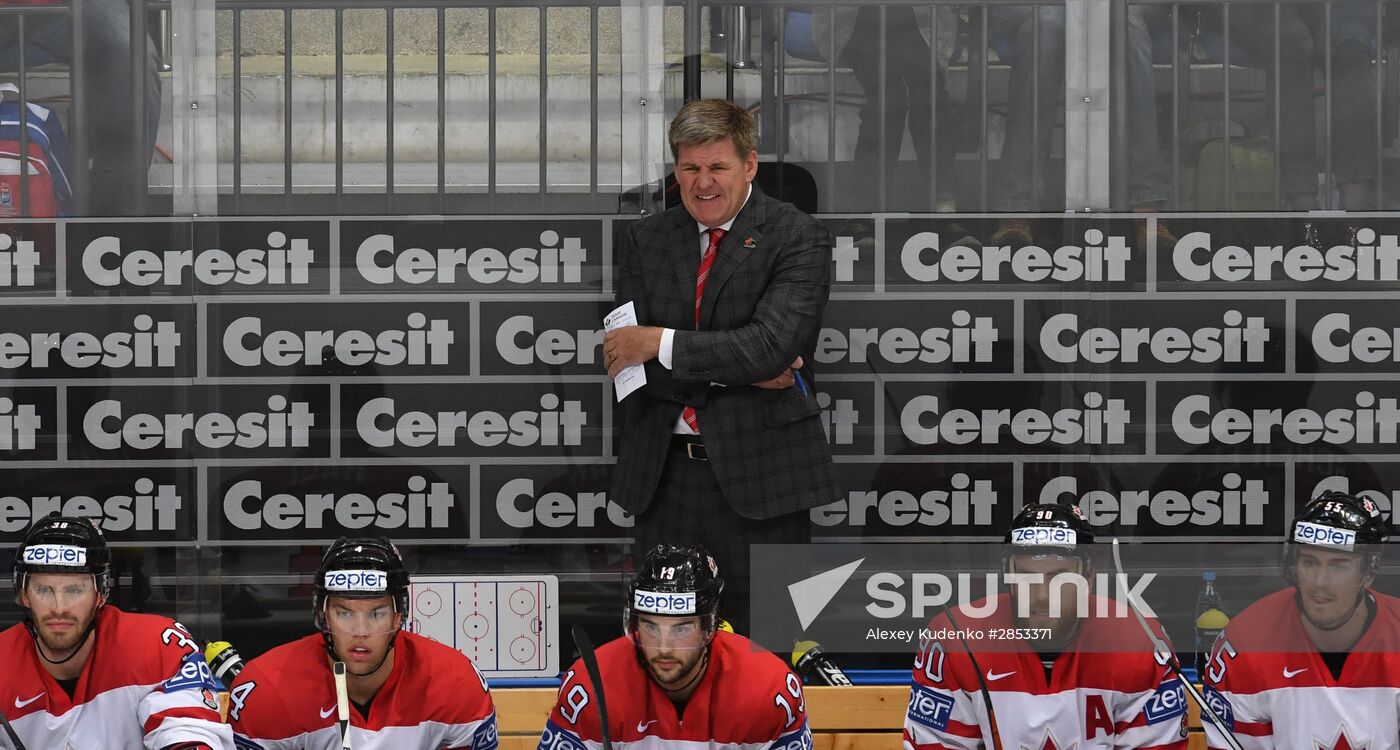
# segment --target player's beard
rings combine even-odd
[[[46,617],[43,621],[36,623],[36,630],[40,644],[49,657],[60,658],[67,656],[81,647],[90,632],[90,625],[96,614],[91,612],[87,617],[72,615],[57,615]],[[68,624],[61,632],[55,632],[51,629],[53,624],[59,622]]]
[[[661,653],[647,659],[647,666],[654,680],[664,688],[675,689],[682,687],[694,677],[693,671],[698,670],[700,663],[706,652],[704,648],[689,648]],[[674,662],[674,666],[660,667],[657,663],[666,660]]]

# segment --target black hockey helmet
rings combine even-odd
[[[718,620],[717,613],[724,584],[714,560],[703,547],[660,544],[647,553],[628,589],[628,600],[625,606],[624,624],[629,635],[635,632],[636,618],[641,614],[682,617],[700,616],[708,636],[713,636]]]
[[[1094,544],[1095,534],[1078,506],[1053,503],[1036,503],[1025,505],[1012,521],[1003,539],[1007,546],[1004,553],[1008,565],[1013,555],[1051,555],[1082,558],[1087,565],[1091,560],[1089,545]]]
[[[1328,490],[1309,501],[1290,523],[1285,541],[1283,561],[1283,573],[1288,580],[1296,583],[1294,569],[1300,546],[1305,545],[1342,552],[1353,552],[1363,555],[1373,572],[1378,569],[1381,552],[1388,538],[1388,528],[1378,506],[1369,499],[1334,490]]]
[[[399,550],[385,537],[358,538],[341,537],[327,549],[316,572],[313,604],[318,628],[326,633],[325,606],[328,597],[353,598],[369,598],[392,597],[396,614],[401,615],[400,628],[406,624],[408,612],[409,575]]]
[[[111,578],[111,552],[99,527],[92,520],[82,517],[64,516],[55,512],[33,523],[17,549],[12,581],[17,597],[23,589],[28,575],[35,574],[91,574],[100,597],[104,599],[110,594]]]

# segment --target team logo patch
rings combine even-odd
[[[582,741],[575,735],[560,727],[552,721],[548,721],[540,739],[538,750],[588,750]]]
[[[1011,543],[1015,546],[1051,546],[1074,547],[1077,543],[1077,533],[1074,529],[1051,528],[1033,528],[1012,529]]]
[[[1144,713],[1148,724],[1155,724],[1177,718],[1186,712],[1186,695],[1184,687],[1179,680],[1172,680],[1161,684],[1145,708]]]
[[[498,732],[496,714],[492,713],[476,727],[473,733],[473,740],[471,745],[474,750],[493,750],[498,747]]]
[[[1202,692],[1205,703],[1211,708],[1229,730],[1233,731],[1234,727],[1233,712],[1229,701],[1213,687],[1209,685],[1205,685]]]
[[[66,545],[32,545],[24,549],[22,560],[24,564],[54,566],[62,566],[79,568],[87,566],[87,552],[85,548]]]
[[[334,592],[388,592],[387,574],[381,571],[365,570],[339,570],[326,572],[324,586],[327,591]]]
[[[185,690],[197,690],[207,692],[217,691],[218,687],[202,653],[195,652],[188,654],[182,659],[179,671],[164,684],[164,692],[169,693]],[[217,702],[211,707],[217,709]]]
[[[946,731],[954,703],[951,697],[940,692],[915,683],[912,687],[907,713],[909,719],[923,725],[939,731]]]
[[[694,592],[681,593],[653,592],[638,590],[634,593],[633,608],[638,611],[663,615],[691,615],[696,613],[696,596]]]
[[[770,750],[813,750],[813,742],[810,730],[805,719],[798,729],[779,738],[770,746]]]
[[[218,710],[218,703],[216,695],[213,690],[206,688],[200,691],[200,692],[203,703],[212,710]]]
[[[1301,521],[1296,524],[1294,532],[1294,541],[1300,543],[1330,547],[1346,551],[1353,551],[1356,540],[1356,533],[1352,531]]]

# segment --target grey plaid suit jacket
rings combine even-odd
[[[684,405],[693,405],[711,466],[728,503],[741,517],[767,519],[831,502],[840,498],[814,392],[806,395],[796,386],[781,391],[750,386],[781,374],[800,353],[808,365],[803,373],[808,379],[820,321],[829,294],[831,241],[826,228],[793,206],[767,197],[756,186],[719,248],[703,298],[700,329],[694,327],[694,293],[700,253],[698,226],[682,205],[635,222],[618,234],[616,304],[634,301],[639,324],[674,328],[672,370],[667,370],[654,359],[646,364],[648,384],[619,404],[617,428],[621,438],[609,496],[634,516],[648,508],[656,492],[675,423]]]

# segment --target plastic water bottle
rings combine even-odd
[[[1202,575],[1203,584],[1196,600],[1194,629],[1195,639],[1195,664],[1198,680],[1203,680],[1209,663],[1211,649],[1217,637],[1225,628],[1230,620],[1224,612],[1221,599],[1215,587],[1216,575],[1214,571],[1204,571]]]

